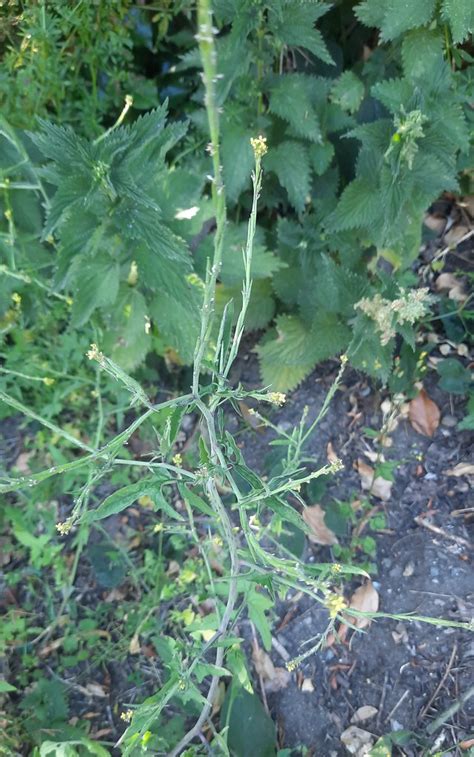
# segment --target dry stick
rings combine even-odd
[[[429,701],[421,711],[419,716],[419,720],[423,719],[430,709],[433,703],[436,699],[444,684],[450,672],[454,662],[455,656],[457,652],[457,645],[458,644],[454,643],[453,649],[445,672],[441,680],[435,690]]]
[[[467,540],[463,538],[447,533],[440,528],[431,524],[420,516],[413,518],[417,524],[421,526],[442,537],[452,541],[469,549],[472,549],[473,545]]]
[[[384,721],[386,724],[398,709],[409,694],[409,690],[406,690],[400,699],[393,708],[387,716]]]

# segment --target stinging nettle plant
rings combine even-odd
[[[87,539],[87,528],[106,517],[122,512],[140,496],[149,496],[170,533],[178,529],[197,544],[205,566],[209,566],[206,541],[199,539],[195,518],[204,516],[206,528],[222,547],[226,573],[217,581],[209,570],[207,591],[214,608],[203,624],[189,625],[183,639],[164,634],[159,651],[163,662],[163,684],[159,691],[140,705],[126,710],[123,719],[130,723],[118,744],[124,755],[137,755],[143,750],[166,751],[175,757],[201,736],[203,726],[209,726],[215,748],[228,755],[227,731],[216,732],[211,717],[220,680],[232,677],[230,705],[241,687],[252,689],[236,627],[243,610],[247,610],[268,650],[271,639],[268,614],[278,594],[284,595],[290,589],[298,589],[328,609],[328,626],[309,650],[288,663],[289,670],[322,647],[339,620],[354,625],[354,618],[368,616],[353,609],[348,617],[341,587],[345,576],[366,574],[360,568],[335,564],[303,564],[273,537],[283,523],[308,533],[307,525],[289,498],[305,507],[301,489],[315,478],[342,469],[339,461],[315,471],[304,454],[304,442],[323,416],[341,380],[346,358],[315,423],[306,428],[304,419],[291,435],[281,431],[280,441],[288,450],[279,473],[265,481],[248,467],[225,422],[225,406],[237,409],[240,399],[280,406],[286,397],[276,391],[247,391],[230,385],[229,374],[241,344],[252,290],[252,265],[258,202],[262,186],[262,163],[268,150],[264,137],[253,137],[251,146],[254,158],[252,202],[246,241],[242,251],[244,273],[240,307],[234,315],[232,302],[226,303],[219,323],[216,312],[216,289],[223,258],[227,209],[221,162],[219,110],[216,95],[217,70],[213,23],[209,0],[200,0],[198,7],[198,41],[202,63],[212,162],[211,192],[216,222],[213,255],[208,261],[201,301],[199,331],[194,348],[192,386],[188,394],[155,405],[137,382],[109,357],[103,345],[92,344],[87,357],[96,364],[97,376],[104,370],[130,392],[132,406],[144,410],[120,433],[101,446],[101,419],[94,444],[88,445],[49,422],[44,424],[81,450],[83,456],[25,478],[0,480],[0,492],[13,492],[73,470],[85,469],[90,472],[67,520],[56,527],[63,536],[78,525]],[[95,143],[73,143],[77,164],[90,167],[84,176],[88,209],[93,215],[87,234],[98,225],[91,198],[108,211],[106,223],[115,224],[114,192],[119,181],[127,183],[127,192],[135,196],[135,221],[173,241],[163,229],[158,210],[141,185],[140,190],[129,178],[134,169],[127,161],[136,146],[141,167],[148,156],[160,156],[169,137],[156,129],[156,112],[128,130],[113,129]],[[194,412],[200,416],[199,463],[194,470],[184,469],[179,455],[173,455],[173,446],[183,415]],[[133,433],[155,415],[166,416],[165,429],[149,461],[129,459],[124,450]],[[89,508],[91,492],[117,466],[144,469],[145,476],[111,494],[94,509]],[[183,708],[191,703],[197,713],[194,724],[177,743],[163,743],[159,728],[170,709]],[[57,198],[49,216],[49,224],[68,224],[64,209],[75,197],[73,185]],[[52,140],[60,139],[66,151],[69,132],[47,126],[37,145],[48,154]],[[128,239],[132,256],[144,255],[142,237]],[[393,616],[466,628],[467,624],[403,615]],[[188,521],[174,505],[178,496],[184,504]],[[41,423],[43,419],[17,403],[17,407]],[[49,173],[49,181],[65,179]],[[153,259],[144,264],[157,265]]]

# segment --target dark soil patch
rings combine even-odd
[[[349,644],[336,645],[306,660],[287,688],[269,697],[271,710],[278,723],[282,747],[307,746],[319,757],[348,754],[339,739],[357,709],[365,704],[377,707],[379,714],[359,726],[378,736],[402,729],[415,732],[420,738],[420,747],[403,749],[410,755],[425,753],[421,745],[429,723],[470,689],[474,682],[474,645],[472,633],[418,622],[379,619],[364,633],[354,634]],[[474,440],[469,432],[457,432],[456,421],[463,417],[463,400],[450,397],[428,382],[427,389],[442,411],[441,424],[432,439],[416,433],[407,421],[402,421],[391,435],[393,445],[384,451],[386,459],[399,461],[390,500],[383,505],[388,525],[386,532],[375,535],[377,545],[375,586],[380,594],[380,610],[392,614],[407,613],[470,622],[474,607],[474,593],[471,544],[474,540],[471,498],[468,477],[450,477],[445,472],[460,462],[473,461]],[[310,450],[321,465],[327,462],[326,448],[329,441],[346,466],[326,491],[323,503],[328,511],[333,499],[346,500],[361,493],[359,475],[352,465],[368,448],[361,429],[366,426],[381,428],[381,394],[352,371],[311,439]],[[291,598],[280,607],[280,619],[290,612],[290,619],[276,637],[293,658],[309,647],[301,646],[326,628],[327,614],[306,597],[295,603]],[[308,378],[271,420],[289,429],[298,422],[305,406],[309,407],[308,420],[315,418],[338,367],[327,365]],[[449,754],[466,754],[453,745],[472,735],[474,698],[470,698],[456,713],[437,728],[429,743],[437,739],[438,748],[450,749]],[[247,431],[243,438],[243,452],[250,466],[262,466],[261,451],[274,435],[270,430],[262,434]],[[306,560],[325,561],[329,556],[328,548],[315,546],[307,549]],[[256,379],[252,362],[240,364],[241,380],[252,385]],[[446,535],[436,534],[414,520],[419,516]],[[310,678],[315,691],[302,691],[297,682]],[[276,666],[284,662],[274,649],[271,655]],[[470,512],[458,515],[456,511],[470,507]]]

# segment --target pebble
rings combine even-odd
[[[447,415],[442,418],[441,423],[443,426],[450,427],[454,427],[457,425],[458,421],[454,416],[450,415]]]

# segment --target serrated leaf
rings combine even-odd
[[[273,338],[268,338],[259,344],[256,349],[260,360],[260,367],[263,383],[276,391],[285,391],[295,388],[313,369],[315,362],[308,353],[309,332],[300,319],[290,315],[282,315],[277,318],[276,325],[277,336]]]
[[[281,143],[275,148],[271,149],[266,157],[266,165],[268,170],[272,170],[277,176],[280,183],[287,191],[289,200],[298,212],[303,211],[310,188],[310,171],[307,150],[301,143],[289,140]]]
[[[276,29],[276,33],[284,43],[290,46],[296,46],[305,48],[322,61],[329,64],[335,64],[321,34],[314,26],[315,21],[323,15],[330,9],[330,5],[320,2],[302,3],[297,0],[287,0],[281,7],[281,14],[279,23]]]
[[[382,41],[392,40],[411,29],[427,25],[431,21],[435,8],[436,0],[417,0],[413,2],[405,0],[365,0],[355,8],[356,15],[361,22],[368,26],[375,26],[380,28]]]
[[[273,113],[289,123],[296,135],[303,137],[315,142],[320,142],[322,138],[320,126],[308,90],[311,85],[311,78],[301,74],[289,74],[278,77],[270,92],[269,110]]]
[[[190,296],[187,302],[174,299],[168,292],[163,291],[156,295],[149,308],[151,318],[156,325],[163,339],[171,346],[178,351],[181,358],[186,362],[191,362],[196,342],[199,332],[199,305],[198,292],[194,293],[190,290]]]
[[[73,290],[72,323],[77,327],[86,323],[96,308],[112,304],[116,299],[119,288],[120,267],[117,261],[108,256],[101,256],[94,259],[80,260],[75,268]]]
[[[309,156],[316,175],[321,176],[327,169],[331,162],[335,152],[333,144],[329,141],[322,144],[313,144],[309,146]]]
[[[338,105],[344,110],[354,114],[357,111],[363,99],[365,90],[362,81],[351,71],[345,71],[335,82],[331,90],[331,100]]]
[[[439,32],[426,29],[417,29],[409,32],[404,36],[402,44],[402,58],[405,77],[414,80],[429,76],[430,71],[436,66],[442,54],[442,38]]]
[[[133,370],[145,356],[151,345],[151,338],[146,329],[147,319],[149,313],[144,296],[135,288],[129,287],[124,284],[118,298],[115,302],[112,310],[106,314],[106,320],[108,327],[104,335],[103,348],[124,370]]]
[[[333,215],[333,228],[340,230],[367,227],[378,218],[381,212],[381,207],[380,198],[374,191],[374,187],[361,179],[355,179],[346,187],[341,196],[335,212]]]
[[[443,0],[442,5],[442,16],[449,23],[454,44],[461,44],[474,30],[474,5],[471,0]]]

